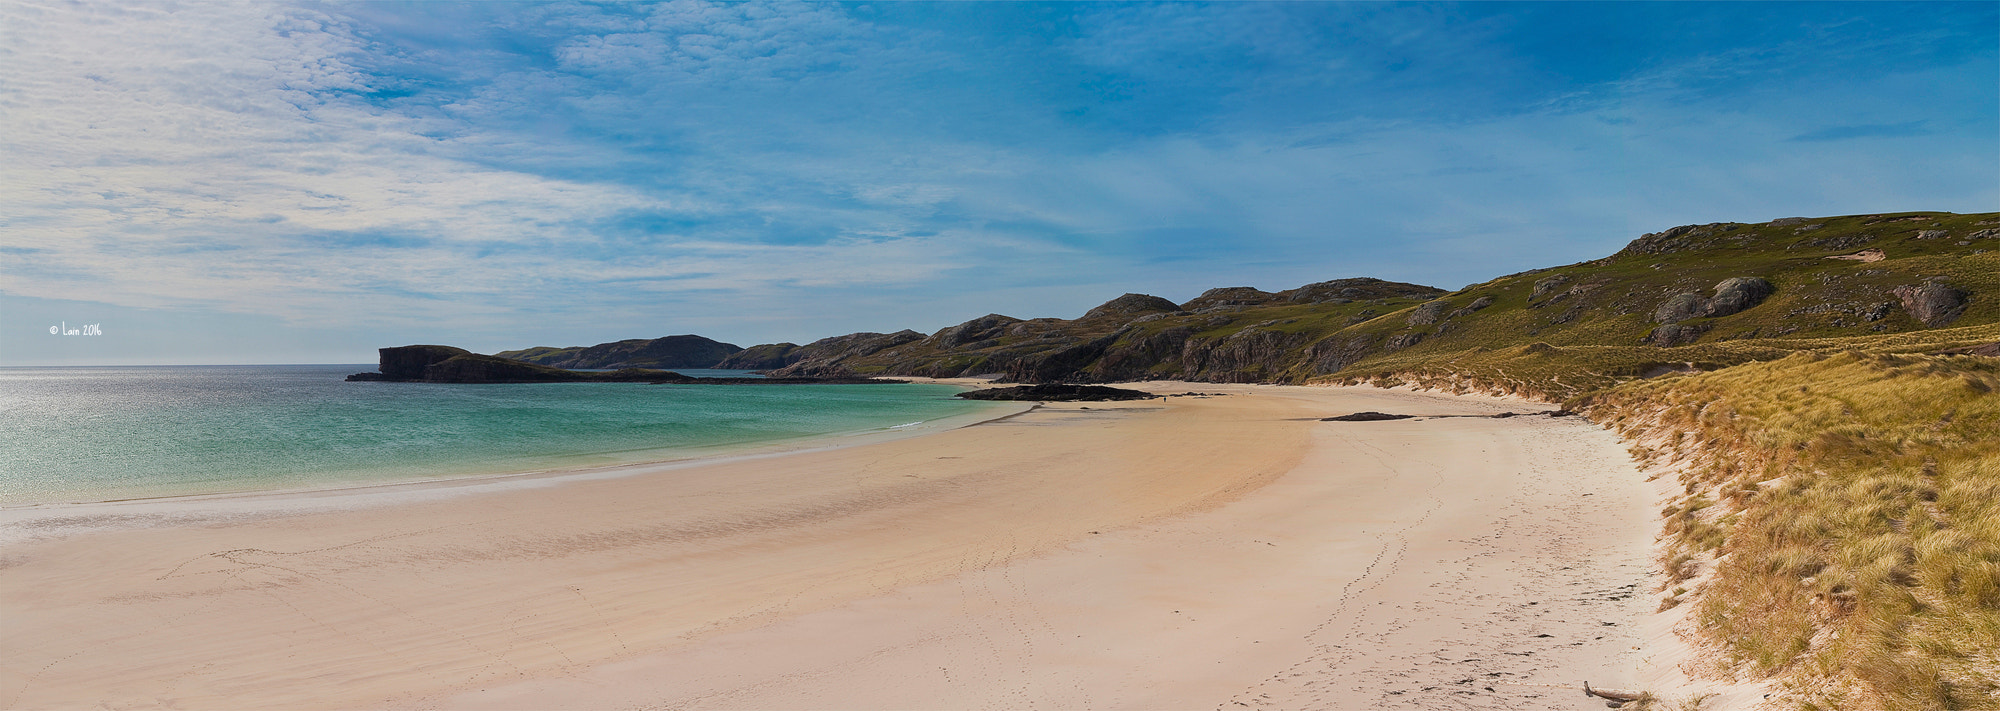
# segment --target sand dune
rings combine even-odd
[[[423,495],[331,511],[268,510],[57,535],[9,546],[0,573],[0,706],[15,708],[130,707],[241,708],[1593,708],[1573,684],[1629,685],[1645,661],[1637,623],[1649,610],[1650,493],[1612,435],[1574,418],[1463,418],[1334,423],[1315,418],[1360,410],[1429,414],[1540,410],[1524,403],[1379,390],[1155,383],[1155,392],[1229,392],[1228,396],[1050,407],[984,424],[916,438],[513,489]],[[95,506],[74,515],[118,516],[118,507]],[[47,525],[45,512],[0,526]]]

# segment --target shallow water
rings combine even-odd
[[[343,381],[344,375],[374,369],[363,365],[292,365],[286,366],[0,367],[0,504],[10,505],[333,486],[573,468],[677,458],[731,448],[839,434],[889,429],[985,409],[988,405],[953,399],[954,387],[928,384],[747,386],[584,383],[461,385]]]

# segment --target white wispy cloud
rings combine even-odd
[[[0,7],[0,291],[19,296],[276,316],[294,323],[402,329],[448,317],[469,335],[592,333],[631,322],[700,324],[741,340],[809,339],[845,330],[940,326],[996,309],[1022,316],[1079,312],[1092,301],[1136,289],[1181,298],[1224,283],[1278,288],[1339,276],[1372,275],[1452,286],[1499,272],[1597,256],[1636,234],[1683,222],[1893,209],[1979,209],[1998,199],[1993,121],[1992,40],[1966,41],[1964,30],[1913,22],[1893,33],[1837,25],[1847,6],[1751,8],[1416,6],[1358,4],[888,5],[675,2],[656,4],[101,4],[21,0]],[[1669,43],[1617,14],[1749,12],[1746,22],[1694,23]],[[1594,16],[1619,41],[1584,53],[1569,48]]]

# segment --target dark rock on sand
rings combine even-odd
[[[1323,418],[1320,421],[1381,421],[1407,419],[1413,417],[1412,415],[1391,414],[1369,411],[1365,411],[1346,415]]]
[[[956,394],[958,398],[978,400],[1063,402],[1080,401],[1118,401],[1154,399],[1156,395],[1141,391],[1103,386],[1063,384],[1040,384],[1032,385],[976,390]]]

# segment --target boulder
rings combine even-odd
[[[1716,295],[1707,301],[1704,316],[1719,317],[1737,313],[1759,304],[1776,290],[1768,280],[1754,277],[1733,277],[1718,283],[1715,289]]]
[[[1691,343],[1697,340],[1711,328],[1711,324],[1681,324],[1669,323],[1658,326],[1647,335],[1645,342],[1661,347],[1671,347]]]
[[[1720,317],[1735,314],[1761,303],[1775,291],[1775,287],[1765,279],[1753,277],[1733,277],[1718,283],[1715,288],[1715,296],[1706,299],[1695,293],[1676,294],[1665,301],[1655,310],[1654,321],[1663,324],[1673,324],[1699,317]]]
[[[1406,319],[1407,324],[1415,326],[1435,324],[1449,304],[1440,300],[1425,303],[1412,310]]]
[[[1452,311],[1446,314],[1445,318],[1450,319],[1462,317],[1490,306],[1497,301],[1491,296],[1481,296],[1476,299],[1467,306]]]
[[[1563,274],[1557,274],[1538,280],[1534,283],[1533,291],[1530,296],[1530,300],[1538,299],[1554,291],[1570,281],[1571,277]]]
[[[1950,286],[1937,279],[1918,285],[1907,285],[1894,288],[1890,292],[1899,299],[1905,311],[1928,327],[1938,327],[1946,325],[1962,314],[1970,296],[1968,292]]]
[[[1424,333],[1399,333],[1388,338],[1384,345],[1384,351],[1396,351],[1416,345],[1424,339]]]
[[[1696,293],[1681,293],[1670,297],[1657,308],[1654,315],[1654,321],[1665,324],[1671,324],[1701,316],[1706,308],[1706,300]]]

